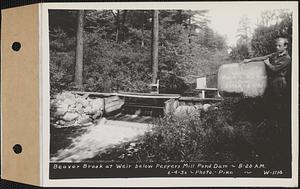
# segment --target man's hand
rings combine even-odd
[[[268,67],[270,64],[269,59],[265,59],[264,62]]]

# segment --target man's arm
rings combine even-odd
[[[276,72],[286,67],[290,64],[290,59],[284,59],[279,62],[279,64],[274,65],[269,62],[269,59],[265,59],[267,60],[264,60],[264,62],[266,65],[267,66],[274,72]]]
[[[263,61],[267,59],[269,57],[265,56],[260,56],[262,57],[256,57],[248,59],[244,59],[244,61],[242,62],[247,63],[257,61]]]
[[[263,61],[269,58],[275,54],[276,53],[271,53],[273,54],[269,54],[265,56],[251,58],[249,59],[244,59],[243,63],[246,63],[258,61]]]

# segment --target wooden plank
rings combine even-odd
[[[93,92],[89,92],[75,91],[70,91],[71,93],[81,95],[86,95],[91,96],[89,95],[96,96],[105,97],[114,96],[117,94],[115,93],[107,93]]]
[[[172,98],[178,98],[182,95],[176,94],[163,94],[145,93],[135,93],[127,92],[109,93],[91,92],[72,91],[71,91],[69,92],[80,95],[86,95],[101,96],[105,97],[110,96],[130,97],[143,98],[161,98],[165,99]]]
[[[199,90],[203,91],[201,90],[210,91],[216,91],[219,89],[215,88],[195,88],[197,89],[193,89],[197,91]]]
[[[144,95],[159,96],[176,96],[174,97],[179,96],[181,95],[177,94],[167,94],[159,93],[161,94],[146,93],[142,93],[128,92],[119,92],[116,94],[125,94],[140,95]]]
[[[160,109],[164,109],[164,107],[154,106],[143,105],[135,104],[125,104],[125,106],[130,107],[134,107],[147,108]]]
[[[221,101],[224,99],[220,98],[206,98],[202,99],[204,98],[194,97],[181,97],[180,96],[179,101],[194,101],[198,102],[205,101]]]
[[[118,93],[115,95],[125,97],[142,98],[147,98],[164,99],[169,99],[173,98],[176,99],[180,98],[180,95],[176,94],[161,94],[145,93],[127,93],[121,92],[123,93]]]

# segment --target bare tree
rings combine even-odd
[[[250,24],[251,23],[249,17],[248,17],[244,15],[244,17],[243,15],[239,21],[239,26],[237,31],[238,33],[239,40],[247,44],[250,42],[251,35],[251,31]]]

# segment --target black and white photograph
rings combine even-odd
[[[290,4],[279,6],[273,2],[257,3],[243,2],[220,5],[216,2],[203,4],[199,3],[185,8],[163,6],[159,8],[102,8],[96,5],[94,9],[88,8],[48,9],[49,67],[50,110],[49,141],[49,179],[133,178],[174,177],[277,178],[292,178],[292,130],[299,125],[292,124],[292,90],[293,82],[294,64],[298,64],[297,60],[293,60],[295,35],[293,28],[297,21]]]

